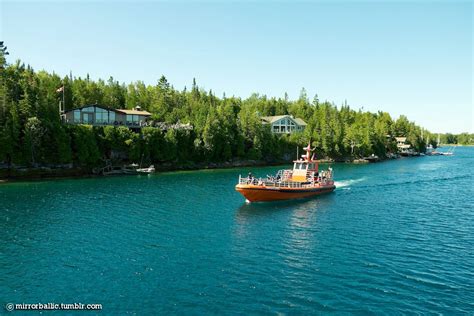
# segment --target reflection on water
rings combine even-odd
[[[247,203],[242,203],[237,210],[236,215],[236,221],[240,224],[244,224],[250,220],[255,219],[264,218],[267,216],[272,216],[279,212],[290,212],[293,214],[300,214],[308,212],[314,212],[318,210],[325,210],[325,208],[330,207],[331,201],[334,197],[335,192],[323,195],[308,199],[302,199],[288,200],[269,202]]]
[[[285,245],[289,248],[296,247],[296,249],[309,248],[310,238],[308,238],[309,232],[315,228],[318,213],[324,212],[330,209],[333,199],[334,193],[324,195],[309,199],[302,199],[256,203],[242,203],[236,213],[236,225],[234,232],[236,238],[246,238],[250,230],[250,235],[256,227],[262,227],[276,220],[283,220],[285,225],[274,229],[280,229],[282,234],[286,234],[284,239]]]
[[[242,205],[238,208],[237,213],[237,219],[239,220],[245,217],[251,217],[260,216],[265,214],[270,213],[287,210],[288,211],[293,210],[294,207],[299,205],[308,203],[308,199],[300,199],[296,200],[282,201],[269,202],[247,203],[242,203]]]
[[[287,231],[287,235],[285,247],[290,256],[285,259],[290,266],[294,266],[295,261],[294,255],[292,254],[295,250],[303,252],[311,250],[311,246],[314,241],[312,237],[312,230],[317,226],[316,221],[318,210],[318,200],[312,200],[295,208],[290,219],[289,228]],[[295,260],[300,262],[302,260]]]

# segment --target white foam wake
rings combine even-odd
[[[356,183],[358,183],[366,180],[368,178],[364,177],[362,178],[356,179],[352,179],[337,181],[335,181],[335,184],[336,188],[346,188],[346,189],[352,185]]]

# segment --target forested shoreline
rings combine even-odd
[[[282,98],[272,98],[262,95],[254,94],[245,99],[238,97],[217,96],[211,91],[204,91],[194,80],[189,88],[177,91],[163,75],[155,85],[147,85],[140,81],[127,84],[120,83],[111,77],[107,81],[68,76],[63,77],[44,71],[37,72],[20,62],[6,63],[5,56],[1,55],[0,116],[0,163],[3,167],[20,166],[32,167],[56,165],[73,166],[87,171],[104,164],[104,160],[111,159],[111,152],[121,153],[119,162],[166,165],[176,169],[189,165],[202,166],[240,161],[259,161],[276,162],[295,158],[295,146],[304,146],[310,140],[316,149],[317,157],[339,161],[350,160],[375,154],[384,159],[388,153],[397,153],[395,136],[405,136],[416,151],[424,152],[427,139],[435,146],[437,136],[411,122],[404,116],[394,119],[386,112],[373,113],[352,109],[346,104],[338,106],[328,101],[320,101],[317,95],[310,100],[303,88],[297,100],[289,100],[286,95]],[[152,113],[152,120],[169,123],[191,123],[193,130],[165,129],[144,126],[138,134],[125,127],[74,125],[67,125],[60,121],[58,105],[63,93],[57,93],[58,87],[64,87],[65,107],[69,109],[90,104],[97,104],[113,108],[133,108],[137,106]],[[304,119],[308,124],[304,132],[282,135],[274,135],[267,126],[261,124],[260,116],[278,115],[289,114]],[[472,142],[472,136],[468,135],[467,140]]]
[[[473,146],[474,144],[474,134],[464,133],[458,134],[446,133],[444,134],[440,134],[440,144],[443,145],[450,145]]]

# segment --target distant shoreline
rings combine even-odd
[[[8,169],[6,168],[0,169],[0,184],[9,182],[24,181],[52,180],[57,179],[74,179],[93,178],[112,177],[94,174],[91,168],[59,168],[39,167],[37,168],[14,168]],[[155,164],[156,174],[164,172],[187,171],[212,170],[225,169],[232,169],[250,167],[281,166],[291,164],[294,160],[279,160],[275,161],[253,160],[239,160],[231,162],[209,163],[204,164],[190,163],[191,164],[177,166],[170,163]],[[338,164],[353,164],[370,163],[362,159],[346,160],[322,159],[317,159],[317,163]],[[392,159],[381,159],[381,162]]]
[[[469,144],[465,145],[459,144],[440,144],[440,147],[446,146],[455,147],[474,147],[474,145]]]
[[[0,184],[19,181],[32,181],[62,179],[76,179],[91,178],[110,177],[110,176],[99,175],[92,173],[92,168],[70,167],[69,168],[63,167],[56,168],[49,166],[43,166],[35,168],[27,167],[17,166],[12,168],[0,168]],[[278,166],[287,165],[292,163],[294,159],[286,160],[281,159],[272,161],[258,160],[238,160],[214,163],[191,163],[179,165],[171,163],[154,164],[157,174],[164,172],[187,171],[230,169],[253,167]],[[347,157],[338,160],[328,158],[315,160],[319,163],[338,164],[360,164],[373,163],[363,158],[355,159],[351,159]],[[474,145],[440,144],[444,147],[474,147]],[[399,158],[382,158],[375,162],[383,162],[388,160],[401,159]]]

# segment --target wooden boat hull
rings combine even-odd
[[[258,185],[248,184],[236,184],[236,190],[244,196],[248,201],[253,202],[273,201],[294,199],[307,198],[326,193],[330,193],[336,188],[335,185],[330,185],[317,187],[305,188],[272,187],[267,187]]]

